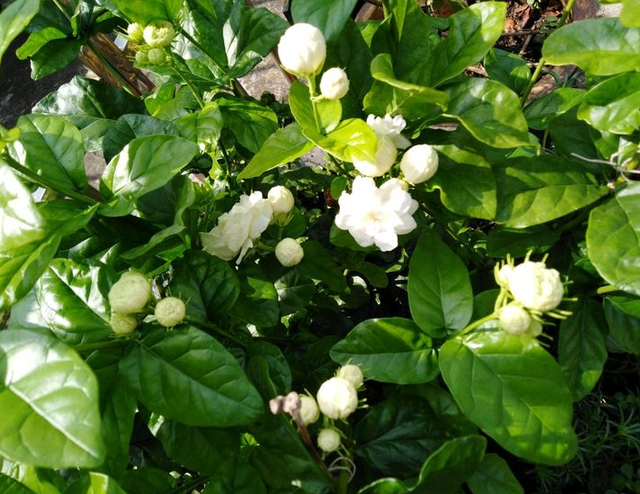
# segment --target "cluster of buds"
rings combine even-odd
[[[135,60],[138,65],[165,65],[168,56],[167,49],[171,44],[176,34],[172,23],[165,20],[155,20],[144,26],[137,23],[132,23],[127,26],[127,35],[129,39],[136,47],[136,51]]]
[[[295,420],[305,440],[311,446],[311,441],[307,427],[317,422],[323,415],[322,426],[318,431],[316,445],[326,454],[340,450],[343,434],[335,424],[336,420],[345,421],[358,407],[358,390],[362,387],[364,379],[362,371],[357,365],[348,364],[339,368],[335,376],[324,382],[318,390],[315,399],[311,396],[299,394],[294,391],[285,396],[278,396],[270,401],[270,408],[273,413],[289,413]]]
[[[566,318],[571,313],[557,309],[564,296],[564,286],[557,270],[546,267],[545,261],[535,262],[529,260],[530,252],[521,264],[515,265],[512,258],[508,257],[506,262],[495,266],[495,278],[501,290],[496,303],[496,311],[500,329],[511,334],[527,336],[534,338],[542,334],[545,315],[560,319]]]

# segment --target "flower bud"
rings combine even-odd
[[[411,147],[406,151],[401,160],[400,167],[403,174],[406,180],[414,184],[418,184],[424,182],[432,177],[436,172],[438,168],[438,154],[432,146],[425,144],[420,144]]]
[[[379,136],[374,162],[363,160],[354,159],[353,164],[359,173],[365,176],[372,177],[376,177],[381,176],[388,172],[397,159],[397,149],[392,139],[387,136]]]
[[[318,405],[322,413],[329,418],[334,419],[343,419],[347,417],[356,410],[358,402],[356,389],[352,383],[340,377],[333,377],[323,383],[318,390],[316,397]]]
[[[533,319],[532,319],[531,323],[525,334],[530,337],[535,338],[541,335],[543,331],[543,327],[541,323]]]
[[[127,26],[127,34],[130,40],[136,43],[141,43],[144,41],[143,37],[143,33],[144,27],[137,23],[132,23]]]
[[[143,31],[143,37],[145,42],[152,47],[162,47],[169,46],[175,37],[175,31],[171,22],[163,20],[156,20],[148,24]]]
[[[510,279],[514,268],[511,264],[504,264],[497,272],[495,276],[496,277],[496,281],[499,285],[503,287],[508,288]]]
[[[163,65],[166,60],[166,55],[163,49],[155,47],[148,50],[147,55],[147,60],[150,65]]]
[[[341,439],[339,433],[335,429],[331,428],[323,428],[318,435],[317,442],[319,448],[326,453],[330,453],[336,451],[340,447]]]
[[[316,74],[321,69],[326,57],[326,43],[323,35],[321,31],[313,25],[306,23],[297,23],[288,28],[282,36],[278,45],[278,55],[282,65],[285,70],[295,75],[304,76],[311,76]]]
[[[300,403],[300,417],[305,426],[314,423],[318,420],[319,416],[319,409],[317,404],[314,398],[307,395],[299,395]]]
[[[515,300],[527,309],[541,311],[541,312],[553,310],[559,305],[563,297],[564,292],[564,288],[558,271],[554,269],[548,269],[543,262],[536,262],[526,261],[514,268],[509,278],[509,288]]]
[[[274,214],[286,214],[290,212],[294,205],[294,197],[290,190],[283,186],[273,186],[268,193],[267,198],[272,207]]]
[[[352,364],[348,364],[339,368],[336,376],[344,379],[350,382],[357,390],[362,386],[364,379],[363,374],[359,366]]]
[[[281,264],[286,267],[291,267],[300,263],[304,256],[304,251],[301,245],[293,238],[284,238],[276,245],[275,252],[276,257]]]
[[[529,313],[522,307],[516,304],[508,304],[500,309],[499,314],[499,327],[507,333],[519,335],[525,334],[531,325],[532,319]]]
[[[110,324],[114,333],[117,335],[124,335],[132,333],[136,328],[138,324],[138,317],[134,314],[124,314],[116,312],[111,312]]]
[[[186,309],[184,302],[178,298],[174,297],[166,297],[158,302],[155,308],[155,316],[158,323],[165,327],[172,327],[181,323],[185,317]]]
[[[326,98],[330,100],[338,100],[345,96],[349,89],[349,80],[346,73],[342,68],[334,67],[327,70],[322,76],[320,83],[320,93]]]
[[[149,64],[148,51],[149,50],[137,50],[135,54],[135,62],[137,65],[144,66]]]
[[[110,305],[112,311],[125,314],[140,312],[147,304],[151,296],[151,285],[148,279],[140,273],[131,271],[123,273],[119,280],[112,286],[109,292],[108,297]]]

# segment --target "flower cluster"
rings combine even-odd
[[[176,35],[175,30],[171,22],[164,20],[155,20],[144,26],[137,23],[132,23],[128,25],[127,30],[128,39],[136,45],[136,52],[135,59],[137,64],[142,65],[163,65],[166,61],[168,57],[167,49],[173,41]]]
[[[543,315],[559,318],[565,318],[570,313],[556,309],[564,297],[564,287],[558,271],[551,268],[547,268],[545,262],[537,262],[529,261],[529,253],[524,262],[515,267],[511,257],[500,266],[496,266],[495,275],[496,280],[501,289],[496,305],[496,310],[500,328],[508,333],[536,337],[542,334]]]
[[[111,310],[111,314],[110,323],[115,334],[120,335],[124,335],[132,333],[138,325],[138,313],[142,312],[148,303],[151,297],[151,285],[147,277],[138,272],[129,271],[122,274],[118,281],[113,284],[108,294],[108,298]]]

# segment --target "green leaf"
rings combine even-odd
[[[465,149],[455,144],[436,146],[439,156],[439,165],[437,173],[429,182],[429,186],[440,190],[443,204],[450,210],[459,214],[475,218],[491,219],[495,217],[497,204],[496,193],[496,182],[494,173],[486,158],[472,149]]]
[[[237,362],[229,352],[214,338],[192,326],[187,326],[178,330],[168,332],[164,329],[152,329],[140,342],[137,348],[139,363],[139,400],[153,411],[188,425],[222,427],[246,424],[256,420],[263,412],[263,403],[255,388],[251,385]]]
[[[530,69],[526,61],[521,57],[513,53],[502,50],[493,47],[486,55],[484,59],[484,67],[490,78],[502,83],[517,94],[521,94],[527,85],[531,75]]]
[[[623,26],[618,18],[597,18],[573,22],[555,31],[546,39],[542,50],[542,54],[546,62],[553,65],[576,65],[585,71],[589,76],[604,76],[640,70],[640,46],[637,41],[640,31],[636,28],[627,28]]]
[[[442,88],[450,97],[447,114],[455,118],[478,140],[493,147],[500,148],[512,148],[520,146],[532,146],[529,139],[527,122],[523,114],[518,96],[511,90],[499,82],[487,79],[471,78]]]
[[[205,146],[206,150],[213,150],[219,139],[224,125],[222,114],[217,105],[213,104],[208,104],[201,110],[187,114],[181,117],[174,122],[178,130],[180,136]]]
[[[283,395],[287,394],[292,388],[292,374],[287,359],[280,349],[274,344],[264,341],[255,341],[255,339],[247,349],[247,355],[249,359],[247,367],[247,374],[253,378],[251,370],[254,359],[265,362],[267,366],[268,377],[278,394]],[[271,399],[274,395],[269,396]]]
[[[475,473],[466,481],[473,494],[524,494],[524,490],[512,472],[507,462],[502,458],[496,454],[486,454]]]
[[[502,34],[506,13],[506,4],[502,2],[493,2],[489,1],[474,4],[455,13],[448,18],[449,28],[449,35],[432,49],[433,70],[430,85],[437,86],[452,79],[463,72],[466,68],[482,60]]]
[[[355,8],[357,0],[337,0],[329,2],[325,0],[298,0],[291,3],[291,14],[295,23],[305,22],[313,25],[319,28],[323,33],[328,44],[337,40]]]
[[[589,258],[600,274],[607,282],[614,285],[621,290],[640,295],[640,266],[637,262],[640,251],[640,183],[628,183],[625,187],[619,190],[613,198],[591,211],[586,237],[587,243],[587,250]]]
[[[231,429],[220,429],[209,427],[197,427],[186,425],[176,421],[165,421],[156,434],[168,456],[189,469],[194,470],[202,474],[215,476],[224,475],[235,466],[236,457],[240,451],[240,436],[237,430]]]
[[[569,307],[573,314],[561,322],[558,343],[558,360],[568,385],[572,393],[574,401],[579,401],[591,391],[600,378],[608,355],[606,345],[606,322],[601,305],[590,299],[583,299]]]
[[[640,305],[637,300],[633,299],[631,301],[625,297],[607,297],[604,302],[604,310],[609,329],[609,335],[622,350],[636,355],[640,355]],[[635,311],[629,309],[635,307]]]
[[[20,139],[10,145],[11,152],[17,161],[39,175],[43,176],[62,190],[83,191],[87,188],[88,184],[84,166],[84,147],[81,134],[75,126],[63,118],[58,116],[33,114],[21,116],[18,120],[17,127],[20,131]]]
[[[113,3],[124,17],[128,19],[132,22],[136,22],[145,25],[155,20],[173,20],[179,12],[181,2],[174,0],[113,0]]]
[[[419,327],[410,319],[396,318],[385,319],[370,319],[355,326],[344,339],[332,347],[330,355],[332,359],[341,364],[352,363],[360,366],[366,377],[377,381],[401,384],[415,384],[429,382],[438,375],[437,358],[431,339],[422,333]]]
[[[66,489],[64,494],[127,494],[115,481],[108,476],[97,472],[88,472],[87,474],[72,484]]]
[[[470,435],[449,440],[427,458],[421,470],[417,485],[410,491],[419,494],[428,494],[435,492],[442,494],[455,494],[463,482],[469,478],[477,469],[483,457],[487,442],[486,438],[478,435]]]
[[[640,92],[637,88],[640,84],[640,74],[635,72],[621,74],[608,79],[598,84],[586,93],[578,110],[578,118],[587,122],[593,127],[599,130],[616,134],[631,134],[640,128]]]
[[[64,344],[42,333],[24,330],[0,331],[0,366],[4,380],[0,386],[0,407],[2,418],[0,422],[0,455],[10,460],[50,468],[90,468],[99,466],[105,457],[98,406],[98,389],[95,377],[83,360]]]
[[[83,45],[82,40],[73,38],[66,38],[62,39],[54,39],[48,42],[36,53],[31,58],[31,76],[33,80],[38,80],[55,73],[65,68],[78,57]]]
[[[300,125],[294,122],[279,130],[267,138],[263,145],[237,177],[239,179],[254,178],[272,169],[295,160],[309,151],[313,148],[313,143],[306,138],[303,134]]]
[[[177,484],[176,479],[171,476],[170,472],[158,468],[144,467],[136,467],[138,468],[128,470],[119,478],[119,482],[122,487],[127,493],[144,494],[153,494],[170,492],[175,489]]]
[[[54,199],[48,201],[39,203],[38,208],[40,213],[43,217],[48,225],[48,229],[60,236],[66,236],[71,235],[86,227],[97,211],[99,207],[99,202],[88,208],[82,203],[65,199]]]
[[[524,257],[530,251],[534,253],[544,253],[550,250],[554,246],[563,233],[547,225],[530,227],[526,229],[522,228],[514,228],[514,229],[498,227],[490,231],[487,237],[487,252],[490,257],[499,258],[505,258],[509,253],[513,258]]]
[[[241,287],[239,296],[231,310],[231,314],[248,324],[252,324],[260,328],[276,326],[279,320],[279,312],[278,295],[274,285],[272,282],[256,278],[249,276],[240,279]]]
[[[105,161],[108,162],[121,151],[128,144],[134,139],[138,137],[160,134],[165,135],[178,135],[176,127],[173,123],[160,120],[147,115],[131,114],[127,114],[122,116],[116,120],[115,125],[108,130],[103,139],[103,150]]]
[[[496,179],[498,204],[495,220],[509,227],[523,228],[544,223],[574,212],[591,204],[610,192],[609,188],[597,184],[596,180],[589,174],[584,172],[579,164],[565,159],[547,156],[539,157],[510,159],[493,167]]]
[[[530,127],[537,130],[545,130],[549,128],[549,123],[559,115],[564,113],[581,102],[585,91],[582,89],[560,87],[548,94],[535,99],[528,105],[524,108],[524,114]]]
[[[22,484],[12,478],[0,473],[0,489],[3,494],[34,494],[34,492]]]
[[[38,12],[40,8],[40,0],[18,0],[4,6],[0,13],[0,32],[3,34],[0,37],[0,61],[13,40],[26,28],[32,19]]]
[[[570,460],[576,452],[577,440],[572,427],[572,398],[559,365],[539,344],[535,339],[499,332],[474,333],[447,341],[441,348],[439,361],[442,374],[451,392],[465,414],[488,435],[509,452],[529,461],[559,466]]]
[[[33,493],[38,494],[60,494],[66,483],[58,472],[54,470],[37,467],[30,465],[13,463],[4,459],[0,464],[4,471],[17,481],[29,489],[29,494]]]
[[[30,290],[55,254],[61,238],[55,235],[50,236],[47,230],[47,226],[42,216],[38,211],[29,192],[6,164],[0,160],[0,303],[0,310],[6,310]]]
[[[214,477],[201,494],[233,494],[238,493],[267,494],[267,488],[258,472],[244,458],[240,458],[232,468],[225,471],[225,476],[219,475]],[[281,493],[281,491],[269,491],[276,493]],[[303,491],[292,491],[295,493]]]
[[[310,278],[321,281],[327,284],[331,290],[339,293],[344,292],[347,288],[346,281],[341,267],[322,244],[314,240],[307,240],[302,245],[305,254],[303,259],[297,269]]]
[[[640,27],[640,2],[637,0],[623,0],[622,4],[622,8],[620,14],[620,21],[623,26],[631,28],[635,27],[636,28]]]
[[[467,270],[462,262],[440,239],[434,232],[428,231],[421,236],[417,246],[411,257],[409,268],[409,276],[407,288],[411,313],[416,324],[431,337],[440,338],[446,335],[447,331],[463,329],[469,322],[473,309],[473,296]]]
[[[99,212],[106,216],[123,216],[129,214],[135,207],[135,201],[145,194],[161,187],[168,182],[200,152],[197,144],[178,137],[166,135],[153,135],[135,138],[119,153],[108,164],[101,179],[100,188],[103,195],[109,202]]]
[[[255,154],[263,145],[266,139],[278,129],[278,122],[277,117],[271,109],[249,100],[233,99],[224,97],[216,100],[218,106],[222,114],[226,127],[231,130],[238,140],[240,144]]]
[[[316,285],[310,277],[303,275],[300,269],[289,270],[273,284],[278,293],[281,315],[293,314],[297,311],[306,307],[317,291]]]

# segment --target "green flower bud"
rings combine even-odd
[[[148,279],[140,273],[131,271],[123,273],[119,280],[112,286],[109,292],[108,297],[110,305],[112,311],[124,314],[129,314],[142,311],[148,302],[151,296],[151,285]]]
[[[339,433],[335,429],[331,428],[325,428],[320,431],[317,439],[317,443],[320,449],[325,452],[330,453],[336,451],[340,447],[341,439]]]
[[[148,24],[143,31],[143,37],[145,42],[152,47],[165,47],[170,45],[175,36],[175,31],[171,22],[163,20],[157,20]]]
[[[134,314],[124,314],[115,312],[111,312],[110,324],[114,333],[117,335],[124,335],[132,333],[136,328],[138,324],[138,317]]]
[[[178,325],[183,321],[186,314],[186,308],[184,302],[178,298],[174,297],[166,297],[158,302],[155,308],[155,317],[159,324],[166,327],[172,327]]]

